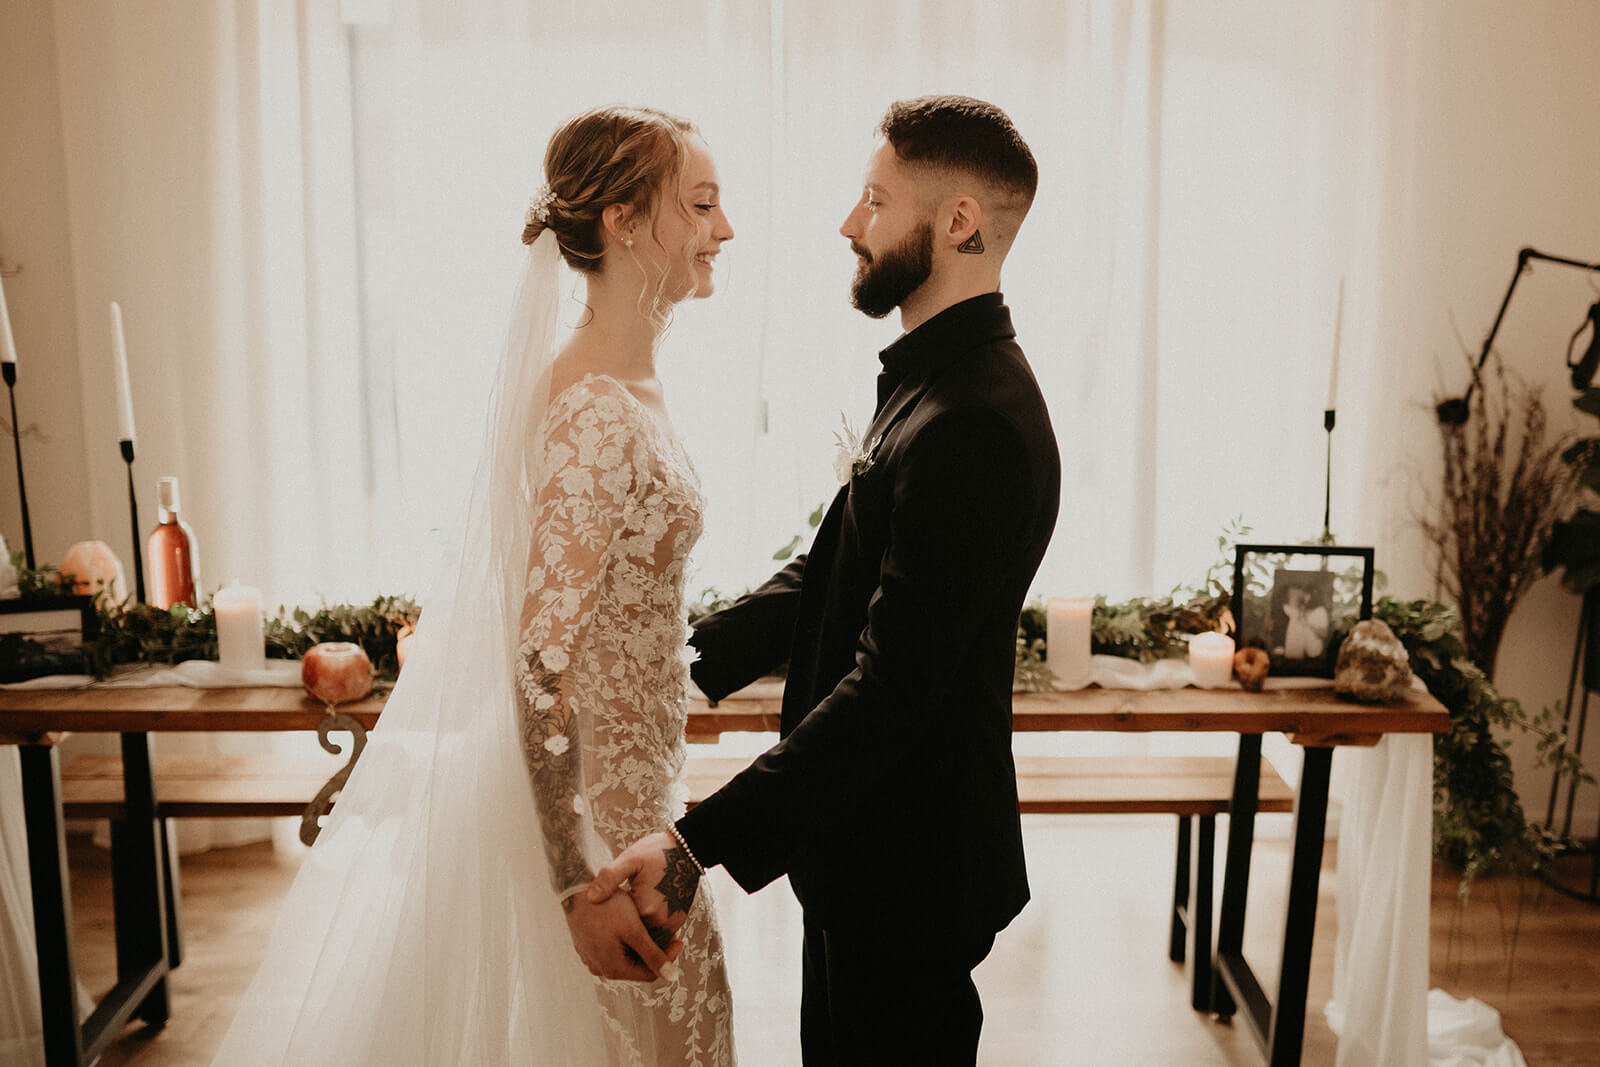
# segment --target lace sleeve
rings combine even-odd
[[[582,695],[575,690],[573,664],[581,655],[616,540],[623,534],[624,520],[644,472],[637,469],[645,460],[639,435],[620,397],[582,387],[583,399],[562,398],[545,432],[545,457],[536,487],[535,516],[517,658],[519,707],[523,752],[532,782],[554,888],[564,901],[593,879],[584,848],[583,764],[578,716]]]

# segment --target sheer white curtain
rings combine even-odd
[[[107,306],[119,301],[125,321],[138,443],[137,480],[145,527],[155,523],[152,488],[159,475],[179,475],[184,513],[200,539],[200,580],[207,591],[236,578],[261,587],[270,605],[365,593],[371,506],[362,404],[348,67],[337,10],[325,4],[155,2],[129,5],[63,0],[54,7],[83,387],[95,530],[131,562],[122,467],[117,451]],[[264,838],[266,823],[188,821],[179,830],[184,850]],[[164,751],[260,747],[262,740],[166,736],[156,741]]]
[[[464,478],[510,284],[522,207],[537,182],[543,142],[561,118],[601,100],[639,101],[679,111],[701,124],[718,160],[736,232],[718,296],[680,310],[661,359],[671,407],[702,472],[712,507],[696,580],[731,592],[760,580],[811,509],[832,495],[832,436],[842,414],[859,424],[870,415],[876,351],[898,331],[850,310],[845,295],[853,260],[835,229],[855,197],[873,125],[889,99],[928,91],[962,91],[1001,103],[1029,138],[1042,164],[1041,194],[1006,271],[1005,292],[1054,412],[1064,458],[1064,513],[1037,590],[1138,595],[1197,578],[1214,555],[1214,535],[1236,514],[1265,536],[1300,539],[1320,529],[1322,427],[1338,280],[1346,276],[1344,395],[1369,374],[1372,237],[1356,210],[1373,183],[1380,42],[1373,3],[1306,9],[1252,1],[1219,8],[1119,0],[1010,5],[1003,20],[973,0],[925,4],[610,5],[578,20],[567,5],[511,0],[350,4],[310,5],[156,3],[129,9],[62,0],[57,14],[82,334],[97,525],[114,543],[123,511],[104,366],[105,302],[120,299],[128,321],[143,482],[168,472],[182,476],[209,584],[238,577],[261,585],[274,602],[419,589],[432,562],[431,542]],[[1358,540],[1363,429],[1353,409],[1341,414],[1334,529]]]
[[[772,554],[832,492],[832,434],[842,414],[859,424],[870,415],[876,350],[896,336],[895,322],[869,322],[847,306],[851,259],[835,229],[855,197],[874,122],[892,98],[937,90],[991,98],[1011,113],[1041,159],[1041,193],[1006,270],[1005,287],[1021,335],[1051,402],[1064,457],[1063,518],[1036,588],[1045,593],[1150,594],[1199,577],[1215,554],[1214,535],[1238,515],[1265,536],[1301,539],[1321,530],[1323,410],[1339,280],[1346,276],[1344,390],[1365,375],[1366,307],[1373,289],[1357,208],[1372,180],[1374,4],[1308,9],[1258,2],[1214,7],[1093,1],[1009,5],[1003,20],[979,3],[617,6],[580,21],[558,5],[490,0],[466,6],[396,0],[389,21],[364,31],[384,78],[388,137],[372,146],[384,176],[382,222],[394,245],[368,292],[390,309],[400,443],[399,483],[413,518],[444,499],[467,459],[464,447],[499,320],[523,202],[537,183],[543,139],[564,116],[600,100],[638,101],[674,109],[702,125],[723,173],[726,203],[737,232],[719,295],[681,310],[660,362],[672,410],[705,479],[712,510],[698,559],[699,581],[731,592],[765,578]],[[1358,476],[1335,484],[1335,530],[1355,539]],[[1363,430],[1352,413],[1339,421],[1345,470]]]

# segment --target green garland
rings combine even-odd
[[[1559,707],[1528,715],[1517,701],[1502,696],[1466,657],[1459,622],[1449,607],[1422,599],[1404,602],[1385,597],[1376,603],[1373,615],[1387,623],[1407,648],[1414,671],[1450,712],[1452,728],[1434,739],[1434,853],[1462,870],[1461,893],[1465,896],[1474,877],[1488,873],[1539,873],[1568,843],[1544,827],[1529,823],[1518,800],[1507,745],[1495,737],[1495,730],[1531,733],[1538,739],[1538,762],[1592,783],[1556,725]],[[1198,590],[1114,603],[1097,596],[1092,613],[1092,651],[1148,662],[1184,654],[1186,635],[1231,627],[1228,600],[1217,565]],[[209,598],[197,608],[110,604],[103,595],[98,602],[99,630],[84,641],[85,667],[98,678],[120,665],[216,658],[216,625]],[[366,650],[380,678],[392,679],[398,670],[394,644],[402,628],[415,625],[421,610],[412,598],[385,596],[363,606],[329,604],[313,611],[283,608],[264,624],[269,657],[297,659],[312,645],[328,641],[351,641]],[[1022,609],[1017,634],[1016,679],[1025,689],[1048,690],[1053,680],[1047,666],[1047,617],[1044,603],[1036,601]],[[71,590],[52,569],[19,570],[20,584],[34,600],[71,595]],[[690,611],[693,618],[726,606],[732,599],[710,589]]]
[[[210,596],[194,608],[182,603],[165,610],[142,604],[113,602],[104,592],[96,595],[97,626],[83,641],[84,671],[101,680],[119,666],[138,664],[172,664],[195,659],[218,658],[216,621]],[[280,607],[276,615],[263,620],[267,657],[278,659],[299,659],[315,643],[348,642],[358,644],[368,655],[379,679],[393,680],[399,669],[396,653],[397,638],[402,629],[415,626],[421,609],[411,597],[383,596],[364,606],[341,604],[325,605],[315,610]],[[47,607],[50,601],[75,596],[71,583],[53,567],[26,569],[15,556],[22,595]]]

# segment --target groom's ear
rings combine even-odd
[[[943,241],[959,252],[981,254],[984,250],[982,230],[983,214],[982,206],[974,197],[963,195],[949,199],[942,206],[936,230]]]

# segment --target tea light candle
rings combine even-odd
[[[1232,638],[1216,631],[1196,635],[1189,641],[1188,656],[1196,687],[1205,688],[1219,688],[1227,685],[1231,682],[1235,644]]]
[[[259,590],[235,583],[217,592],[212,600],[218,635],[219,659],[223,667],[238,670],[261,670],[265,668],[264,633]]]
[[[1090,683],[1091,638],[1093,598],[1050,598],[1047,604],[1047,666],[1054,675],[1056,689],[1082,689]]]

